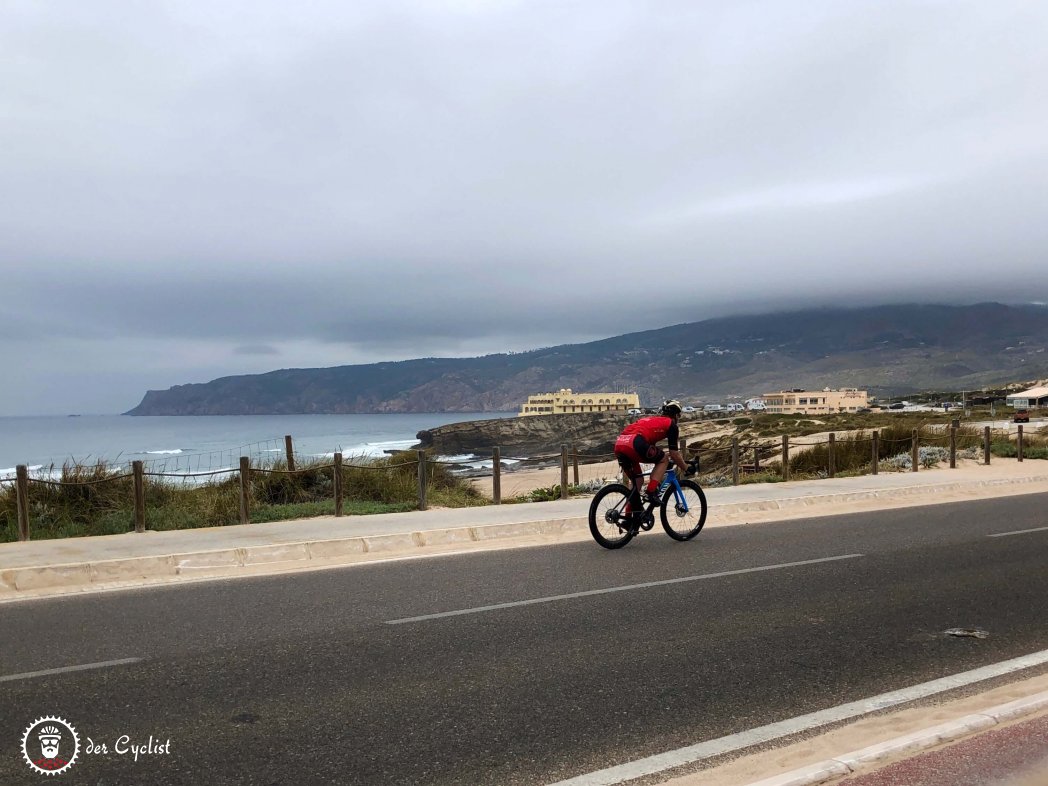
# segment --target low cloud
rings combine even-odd
[[[266,344],[250,344],[237,346],[233,350],[233,354],[240,355],[268,355],[272,356],[281,354],[279,350],[274,346]]]
[[[734,313],[826,304],[1048,300],[1048,155],[1047,70],[1048,7],[1014,0],[953,3],[947,20],[939,3],[814,0],[798,8],[770,0],[745,3],[667,2],[656,13],[626,0],[549,5],[514,2],[318,2],[292,12],[276,1],[135,5],[101,0],[88,7],[22,3],[0,10],[0,105],[7,120],[0,129],[0,326],[19,385],[0,388],[0,414],[79,411],[80,396],[123,410],[147,389],[284,365],[318,365],[516,350],[586,340]]]

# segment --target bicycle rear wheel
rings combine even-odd
[[[689,540],[699,533],[705,523],[707,512],[707,501],[699,484],[691,480],[683,479],[679,481],[683,499],[678,499],[672,484],[665,493],[660,508],[661,521],[666,533],[672,538],[679,541]]]
[[[610,484],[601,488],[594,497],[589,508],[589,527],[594,540],[604,548],[616,549],[626,545],[636,535],[636,530],[630,528],[625,508],[630,492],[629,488],[622,484]]]

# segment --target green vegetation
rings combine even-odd
[[[1048,428],[1042,428],[1038,431],[1030,431],[1024,432],[1024,440],[1023,453],[1024,459],[1048,459]],[[991,455],[1015,459],[1018,455],[1018,446],[1017,439],[1008,439],[1002,434],[996,434],[991,441]]]
[[[128,471],[100,462],[93,465],[63,465],[59,482],[31,481],[29,493],[30,532],[33,539],[124,533],[134,529],[133,480]],[[220,526],[239,523],[240,485],[237,475],[195,485],[146,475],[145,482],[146,527],[152,531]],[[253,472],[248,516],[253,523],[335,514],[333,465],[315,462],[299,466],[290,474],[284,462]],[[402,453],[366,464],[343,466],[343,510],[346,516],[417,510],[418,468],[414,453]],[[428,464],[427,505],[455,508],[489,503],[468,481],[455,477],[443,465]],[[0,487],[0,542],[17,540],[17,505],[13,483]]]
[[[910,469],[913,431],[927,425],[923,419],[903,419],[893,415],[893,420],[878,430],[878,460],[882,469]],[[850,473],[859,474],[869,471],[872,464],[872,433],[864,429],[837,436],[834,447],[834,475],[840,477]],[[827,474],[829,470],[829,442],[822,442],[790,457],[790,477],[819,476]],[[920,439],[926,443],[917,460],[928,468],[940,461],[948,441],[948,434],[944,432],[933,433],[924,428]],[[959,452],[969,447],[981,445],[981,436],[975,428],[959,427],[957,437],[957,448]],[[937,443],[929,447],[928,442]]]
[[[557,483],[547,487],[536,488],[525,494],[504,500],[507,504],[519,503],[552,501],[561,499],[561,485]],[[577,484],[568,484],[568,496],[572,497],[588,495],[592,494],[611,481],[610,479],[600,478]]]

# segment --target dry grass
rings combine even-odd
[[[30,481],[29,498],[30,533],[33,539],[122,533],[134,529],[134,487],[130,472],[101,461],[93,465],[70,464]],[[157,530],[220,526],[240,523],[240,477],[218,476],[202,483],[147,475],[144,480],[147,528]],[[253,470],[249,506],[252,521],[283,520],[335,513],[333,465],[315,462],[288,472],[286,463],[278,463],[264,470]],[[414,452],[372,461],[366,465],[347,463],[343,468],[343,498],[346,512],[357,514],[410,510],[418,507],[418,465]],[[443,466],[427,463],[427,503],[437,506],[458,507],[488,503],[468,482],[455,477]],[[0,486],[0,541],[17,540],[17,506],[13,483]],[[57,474],[56,482],[42,479]]]

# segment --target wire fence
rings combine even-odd
[[[613,453],[583,453],[565,444],[560,452],[534,456],[502,456],[500,448],[443,458],[420,450],[395,453],[384,458],[302,455],[296,454],[291,436],[223,451],[166,457],[117,465],[64,465],[60,471],[18,465],[14,476],[0,477],[0,540],[29,540],[31,525],[38,538],[137,531],[182,528],[327,515],[351,514],[395,510],[425,510],[433,497],[442,505],[456,506],[557,499],[591,491],[622,477]],[[686,458],[699,457],[701,484],[712,486],[895,471],[917,471],[946,462],[953,468],[959,457],[990,463],[992,455],[1048,459],[1048,429],[992,428],[960,427],[956,424],[828,434],[821,438],[780,436],[776,439],[736,436],[682,444]]]

